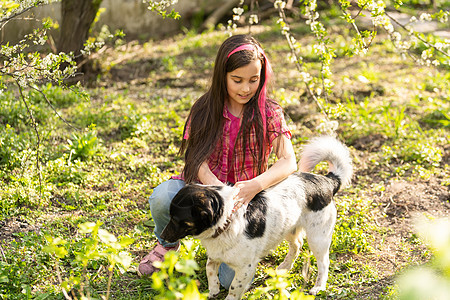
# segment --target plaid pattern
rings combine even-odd
[[[254,128],[251,132],[245,149],[243,147],[241,138],[236,141],[240,126],[241,119],[237,118],[230,113],[225,104],[223,113],[224,121],[223,132],[221,142],[217,144],[215,149],[208,160],[209,167],[213,174],[222,182],[226,182],[235,183],[239,181],[248,180],[255,177],[260,174],[254,168],[253,152],[251,149],[255,149],[256,139]],[[291,138],[291,133],[287,126],[281,107],[277,106],[269,106],[266,111],[267,125],[267,132],[269,137],[266,154],[266,162],[273,148],[273,140],[281,133],[286,135],[286,137]],[[244,168],[241,170],[244,158]],[[266,164],[265,169],[268,169]]]
[[[245,149],[243,149],[242,140],[240,139],[236,141],[242,120],[234,116],[229,111],[225,104],[223,112],[224,122],[222,136],[208,160],[208,165],[213,174],[223,183],[229,182],[233,184],[239,181],[248,180],[255,177],[260,174],[254,168],[254,163],[253,156],[255,155],[251,149],[255,149],[256,143],[256,135],[254,129],[251,130],[250,135],[247,141]],[[287,138],[291,139],[291,133],[286,123],[283,112],[280,106],[276,105],[268,105],[266,109],[267,131],[269,137],[265,155],[267,160],[273,148],[273,140],[280,134],[284,134]],[[179,176],[174,176],[173,179],[184,179]],[[184,138],[188,138],[188,127],[187,129]],[[241,170],[243,160],[245,155],[244,168]],[[263,168],[267,170],[267,165]]]

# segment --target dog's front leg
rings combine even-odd
[[[250,263],[240,267],[235,270],[235,276],[232,282],[230,287],[229,292],[225,300],[236,300],[240,299],[243,294],[249,287],[255,274],[257,262],[253,263]]]
[[[214,298],[220,291],[220,283],[218,277],[218,271],[220,264],[220,262],[215,261],[209,258],[208,258],[206,266],[206,270],[208,282],[209,293],[208,298]]]

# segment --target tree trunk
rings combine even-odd
[[[58,52],[68,53],[73,52],[76,58],[76,62],[80,67],[80,63],[84,59],[81,53],[84,44],[88,37],[90,28],[95,18],[100,6],[102,0],[62,0],[61,5],[61,13],[62,19],[60,29],[60,36],[57,48]],[[83,71],[87,70],[85,66],[81,66]]]

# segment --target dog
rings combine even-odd
[[[289,251],[284,260],[278,268],[290,270],[301,249],[305,234],[311,250],[317,261],[318,273],[315,285],[309,292],[314,295],[326,288],[329,265],[329,250],[337,214],[333,198],[340,188],[350,184],[353,171],[352,163],[348,149],[334,137],[323,136],[314,139],[304,147],[299,164],[299,170],[311,171],[320,161],[329,161],[329,173],[325,175],[317,175],[305,172],[294,173],[279,183],[257,194],[249,203],[245,209],[234,210],[233,190],[232,186],[211,186],[195,184],[188,184],[177,193],[170,206],[170,220],[161,235],[165,241],[174,242],[188,235],[199,239],[206,250],[208,258],[206,268],[210,299],[218,294],[220,289],[220,284],[217,276],[219,265],[223,262],[235,270],[235,276],[232,282],[226,300],[239,299],[251,285],[258,262],[285,239],[289,242]]]

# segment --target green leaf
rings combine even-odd
[[[151,275],[152,280],[152,286],[155,290],[159,290],[163,287],[163,283],[162,279],[158,276],[158,272],[156,272]]]
[[[176,263],[175,268],[178,272],[183,273],[189,275],[195,275],[195,271],[199,269],[199,267],[195,260],[181,260]]]
[[[99,228],[103,223],[99,221],[95,222],[97,223],[90,222],[86,222],[78,225],[78,226],[80,229],[80,233],[92,233],[96,234],[97,233]]]
[[[126,270],[128,270],[131,265],[132,261],[132,257],[131,256],[128,252],[123,251],[119,253],[120,254],[114,256],[114,259],[116,263],[121,265]]]
[[[96,225],[96,223],[90,222],[87,222],[83,223],[78,225],[78,226],[80,229],[80,233],[91,233],[95,227]]]
[[[119,240],[119,244],[123,247],[121,248],[124,248],[130,245],[134,242],[134,239],[133,239],[129,237],[123,237]]]
[[[202,298],[197,286],[195,283],[195,281],[191,280],[186,287],[186,288],[183,292],[183,299],[200,299]]]
[[[98,229],[98,236],[101,241],[106,244],[114,243],[117,242],[117,238],[114,235],[103,229]]]

